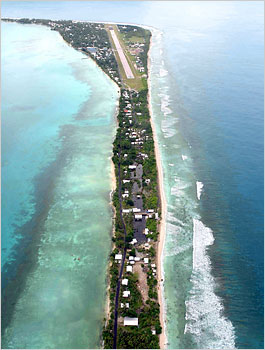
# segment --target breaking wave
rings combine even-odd
[[[197,197],[199,201],[200,199],[203,187],[204,186],[202,182],[197,181],[196,183]]]
[[[216,287],[216,283],[211,273],[211,264],[209,256],[207,254],[207,247],[214,243],[214,238],[211,230],[204,225],[201,221],[193,218],[193,270],[191,280],[192,288],[189,294],[189,298],[185,301],[186,307],[186,317],[185,334],[190,334],[196,344],[197,348],[228,349],[235,349],[235,334],[233,325],[223,314],[224,309],[221,300],[214,292]]]

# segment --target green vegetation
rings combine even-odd
[[[147,251],[139,246],[133,247],[130,243],[134,237],[133,226],[133,217],[132,212],[122,216],[126,225],[127,234],[125,238],[119,210],[132,208],[134,204],[132,197],[132,183],[144,184],[141,192],[144,210],[153,209],[155,213],[160,211],[157,184],[157,172],[152,131],[147,99],[148,93],[147,89],[138,92],[132,90],[122,89],[119,103],[120,109],[117,117],[119,125],[113,147],[113,155],[112,159],[115,165],[116,176],[118,180],[120,168],[121,194],[127,192],[128,196],[121,199],[121,208],[119,198],[119,189],[113,194],[113,203],[116,209],[115,232],[113,239],[115,244],[112,256],[126,248],[126,261],[131,256],[135,256],[140,253],[147,255],[151,262],[155,263],[156,251],[154,245],[157,240],[157,221],[154,217],[146,219],[146,226],[149,230],[147,237],[153,242]],[[146,273],[149,299],[144,303],[138,287],[138,277],[134,274],[123,272],[123,277],[129,280],[128,286],[122,286],[119,296],[118,313],[120,317],[138,317],[139,327],[118,325],[117,348],[159,348],[159,342],[158,336],[161,332],[159,317],[159,310],[156,275],[150,265],[142,264],[142,273]],[[104,348],[111,348],[113,340],[113,322],[114,316],[112,315],[103,332]],[[143,165],[143,172],[142,181],[138,179],[127,183],[122,182],[131,178],[128,166],[135,163]],[[117,277],[117,270],[112,267],[110,271],[111,277],[111,285],[110,294],[112,309],[114,312],[115,284]],[[132,131],[139,139],[143,141],[140,145],[132,143]],[[126,117],[128,101],[132,106],[133,110],[131,118]],[[125,301],[122,295],[125,290],[130,291],[130,295]],[[129,308],[125,307],[125,303],[129,303]]]

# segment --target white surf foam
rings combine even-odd
[[[200,199],[203,187],[204,186],[202,182],[197,181],[196,183],[197,193],[197,197],[199,201]]]
[[[175,183],[174,186],[171,187],[171,195],[176,197],[185,196],[185,190],[191,186],[187,183],[183,181],[179,178],[175,178],[176,185]]]
[[[170,104],[169,95],[162,95],[161,100],[161,111],[165,116],[172,113],[172,111],[169,107]]]
[[[168,71],[163,68],[160,68],[160,74],[159,72],[160,77],[164,77],[168,75]]]
[[[230,320],[224,317],[223,312],[223,307],[221,299],[214,293],[216,287],[216,283],[211,273],[211,264],[209,256],[207,254],[207,247],[214,243],[214,238],[211,230],[204,225],[201,221],[193,218],[193,271],[191,279],[192,287],[189,298],[185,301],[186,307],[186,315],[185,317],[187,321],[184,333],[188,333],[192,335],[193,339],[197,344],[197,348],[226,349],[235,349],[235,335],[234,328]]]
[[[182,155],[182,159],[183,161],[187,159],[188,157],[184,155]]]

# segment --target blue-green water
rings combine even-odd
[[[118,95],[116,86],[91,60],[68,46],[57,33],[45,27],[7,23],[2,23],[2,76],[3,96],[2,115],[2,238],[2,295],[7,291],[8,295],[2,309],[2,315],[5,320],[13,314],[2,338],[2,346],[9,348],[98,348],[103,319],[106,291],[106,267],[110,248],[111,224],[110,192],[111,188],[110,165],[111,147],[115,132],[115,112]]]
[[[263,37],[264,11],[262,2],[184,2],[160,1],[132,2],[89,2],[42,2],[4,3],[2,10],[3,16],[74,19],[79,20],[128,22],[148,25],[158,28],[163,35],[154,40],[152,82],[152,103],[164,170],[164,182],[168,206],[166,247],[164,253],[165,289],[168,348],[264,348],[263,309],[263,147]],[[196,194],[196,181],[204,185],[199,202]],[[194,228],[196,248],[194,256]]]

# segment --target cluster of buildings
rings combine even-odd
[[[125,259],[123,278],[121,282],[121,291],[119,307],[125,310],[130,308],[130,301],[133,296],[131,295],[129,274],[133,273],[134,268],[137,264],[144,268],[142,272],[150,270],[154,278],[156,278],[156,265],[149,253],[149,249],[152,244],[151,238],[153,233],[146,226],[147,219],[159,219],[159,215],[153,208],[147,209],[143,209],[143,201],[142,197],[143,193],[143,182],[150,185],[150,179],[143,179],[143,173],[142,164],[145,159],[148,159],[148,155],[142,151],[144,143],[149,140],[145,129],[131,126],[126,129],[125,137],[138,152],[135,161],[123,167],[123,176],[122,181],[123,187],[121,195],[123,201],[122,214],[126,220],[128,214],[133,216],[134,238],[129,242],[135,248],[135,254],[130,254]],[[126,89],[122,94],[124,109],[122,110],[123,114],[123,124],[132,124],[134,119],[143,115],[139,112],[135,113],[133,102],[129,93]],[[123,317],[123,326],[138,326],[138,317]],[[123,257],[121,253],[117,253],[114,259],[116,264],[121,264]],[[122,156],[126,159],[129,155],[125,153]],[[128,205],[126,201],[130,200],[133,205]],[[152,328],[152,334],[155,334],[155,330]],[[137,162],[137,158],[142,160]]]
[[[132,56],[135,56],[135,67],[139,72],[144,73],[145,71],[145,69],[142,61],[140,57],[140,53],[144,51],[145,44],[143,43],[129,43],[129,51]]]
[[[58,30],[67,42],[69,42],[72,46],[81,51],[88,53],[106,72],[118,85],[121,85],[121,82],[118,70],[118,68],[114,53],[108,38],[108,35],[105,29],[103,24],[86,23],[75,21],[64,21],[66,22],[58,21],[51,21],[47,24],[54,30]]]

